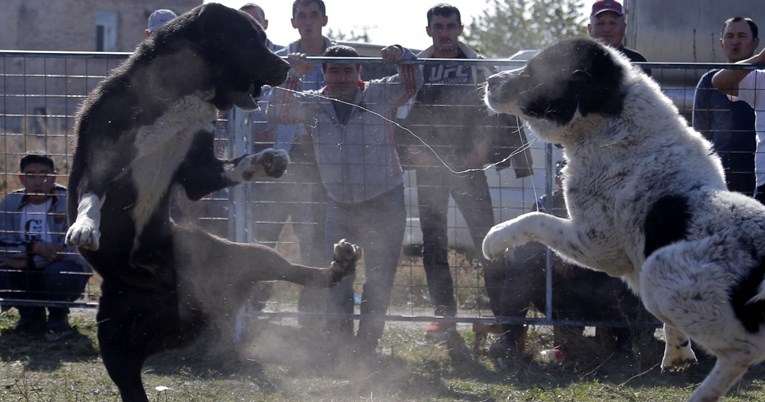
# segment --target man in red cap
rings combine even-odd
[[[612,47],[617,49],[630,59],[633,62],[647,62],[647,59],[641,54],[636,51],[623,46],[623,42],[627,26],[624,15],[622,4],[615,0],[599,0],[594,2],[590,17],[590,22],[587,27],[590,37],[597,39]],[[649,75],[651,74],[650,69],[644,68],[644,71]]]

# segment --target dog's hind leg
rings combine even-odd
[[[179,287],[202,299],[208,296],[221,302],[220,298],[224,293],[231,300],[244,300],[250,292],[253,282],[280,280],[308,286],[327,287],[334,285],[344,277],[353,273],[361,252],[358,246],[342,241],[335,245],[334,259],[328,268],[320,268],[291,263],[272,248],[256,244],[232,242],[216,237],[191,226],[176,226],[174,232],[175,263],[179,280]]]
[[[141,377],[142,368],[147,357],[155,351],[174,346],[172,342],[178,342],[182,335],[173,334],[179,329],[175,293],[170,291],[154,292],[128,289],[119,284],[115,287],[114,282],[105,280],[97,317],[99,346],[104,365],[110,377],[118,387],[123,401],[138,402],[148,401]]]
[[[688,402],[711,402],[718,401],[728,390],[737,381],[745,374],[751,363],[739,353],[723,356],[718,356],[715,366],[698,388],[694,392]]]
[[[123,401],[138,402],[149,402],[141,378],[141,372],[144,362],[144,358],[134,353],[130,353],[130,347],[126,346],[130,344],[128,333],[130,329],[122,328],[124,335],[115,337],[114,331],[109,329],[104,328],[116,325],[111,323],[104,325],[99,323],[98,335],[100,352],[105,366],[110,377],[118,387],[121,397]]]

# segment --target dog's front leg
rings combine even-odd
[[[504,256],[506,250],[533,241],[537,241],[551,248],[564,258],[579,265],[605,271],[613,275],[616,267],[620,268],[625,266],[625,262],[620,260],[618,255],[592,239],[602,240],[605,236],[598,234],[597,228],[581,225],[569,219],[560,218],[549,214],[538,212],[532,212],[494,226],[485,237],[482,246],[484,256],[489,259],[496,259]]]
[[[681,331],[669,324],[665,323],[663,327],[665,338],[665,349],[661,367],[662,370],[677,371],[685,369],[688,366],[697,362],[696,356],[691,347],[691,339]]]
[[[88,193],[83,195],[79,202],[76,220],[69,228],[65,237],[65,241],[67,245],[93,250],[97,250],[100,245],[100,232],[101,208],[105,199],[92,193]]]
[[[538,241],[552,248],[552,243],[557,243],[556,239],[565,236],[565,232],[569,232],[570,220],[539,212],[532,212],[496,225],[490,229],[483,241],[482,247],[484,256],[489,259],[495,259],[503,256],[506,250],[534,241]]]
[[[253,180],[257,178],[270,177],[279,177],[285,172],[290,161],[287,152],[283,150],[269,148],[252,155],[247,155],[243,157],[234,165],[233,169],[226,171],[226,178],[233,183],[240,183]]]

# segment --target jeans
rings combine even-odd
[[[483,171],[476,171],[458,175],[447,171],[440,167],[420,167],[416,172],[420,223],[423,237],[423,261],[430,298],[434,306],[436,315],[455,316],[457,309],[454,293],[454,285],[448,261],[448,250],[447,219],[449,196],[453,197],[467,224],[475,248],[480,256],[483,239],[494,224],[493,208],[487,180]],[[505,277],[504,262],[490,262],[481,256],[480,260],[483,270],[485,285],[493,314],[499,317],[502,286]]]
[[[58,260],[50,263],[42,269],[31,269],[17,270],[4,266],[0,267],[0,297],[6,298],[53,301],[75,301],[81,296],[90,277],[88,270],[76,261],[68,260]],[[49,308],[49,311],[60,310],[67,311],[66,308]]]
[[[254,235],[257,242],[275,247],[285,222],[291,217],[292,228],[300,243],[301,263],[317,266],[325,266],[323,247],[325,243],[323,237],[323,224],[326,193],[320,180],[317,169],[312,161],[296,156],[283,176],[277,179],[260,181],[253,184],[254,202],[253,201]],[[292,147],[297,149],[298,145]]]
[[[386,314],[390,301],[390,297],[400,255],[406,223],[406,213],[402,185],[371,200],[356,204],[344,204],[329,200],[327,204],[326,235],[328,252],[332,250],[333,243],[343,238],[360,246],[363,250],[365,274],[360,310],[361,316],[356,337],[356,347],[363,351],[373,351],[384,331],[385,321],[380,317]],[[353,285],[356,275],[354,273],[329,290],[328,313],[350,315],[354,313],[354,292]],[[332,316],[327,319],[327,331],[341,341],[351,341],[353,336],[353,318]]]
[[[310,150],[310,144],[294,144],[290,150],[291,163],[283,176],[276,179],[254,183],[253,193],[255,199],[253,203],[254,235],[256,242],[275,247],[285,223],[291,218],[292,228],[299,242],[301,262],[306,265],[324,267],[332,260],[324,260],[324,224],[326,192],[322,184]],[[298,302],[298,310],[302,312],[320,312],[325,292],[313,288],[303,287],[300,292],[300,298]],[[306,318],[300,318],[300,324],[304,326],[319,325],[317,321]]]

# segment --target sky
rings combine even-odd
[[[428,9],[443,0],[324,0],[327,8],[328,23],[326,28],[330,28],[334,31],[340,31],[348,35],[352,31],[361,34],[366,26],[371,43],[383,45],[396,44],[415,49],[424,49],[433,44],[424,30],[427,24],[426,15]],[[254,2],[264,9],[269,23],[267,35],[276,44],[284,45],[299,38],[297,32],[290,24],[292,0],[215,0],[231,8],[238,8],[248,2]],[[487,0],[446,0],[460,9],[463,25],[467,26],[487,8]],[[584,0],[585,9],[589,10],[594,0]]]

